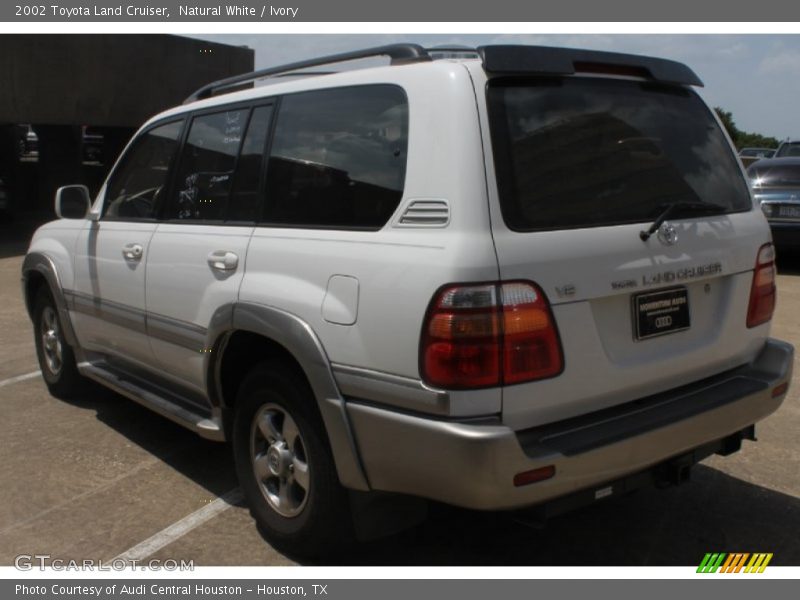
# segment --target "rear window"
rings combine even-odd
[[[751,210],[751,199],[736,158],[710,111],[694,92],[681,88],[624,80],[565,78],[491,82],[488,92],[491,130],[502,213],[509,228],[522,231],[587,227],[652,221],[672,202],[707,202],[722,205],[732,212]]]
[[[800,157],[800,142],[783,142],[780,146],[775,154],[775,157]]]
[[[767,158],[771,157],[775,150],[768,149],[752,148],[745,148],[740,151],[739,155],[742,157],[748,157]]]
[[[755,187],[800,187],[800,164],[777,164],[761,165],[757,163],[748,169],[748,175],[752,180]]]

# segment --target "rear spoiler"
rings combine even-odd
[[[484,70],[491,76],[516,75],[572,75],[578,73],[599,73],[634,76],[669,84],[688,85],[702,87],[703,83],[691,69],[683,64],[675,61],[651,57],[619,53],[555,47],[507,45],[478,46],[477,51],[483,63]]]

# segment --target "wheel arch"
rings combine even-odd
[[[22,285],[25,304],[29,317],[33,318],[34,306],[36,295],[42,286],[46,286],[50,293],[56,305],[64,332],[65,339],[69,345],[76,349],[78,348],[77,339],[74,330],[58,272],[52,259],[43,253],[33,252],[26,255],[22,267]]]
[[[274,307],[252,303],[238,303],[230,306],[229,319],[220,319],[215,331],[209,331],[211,353],[207,370],[209,396],[213,405],[221,410],[225,429],[228,433],[235,408],[235,396],[241,379],[247,371],[266,358],[278,358],[295,364],[310,386],[326,432],[340,481],[345,487],[365,491],[370,489],[360,460],[343,399],[336,384],[326,352],[310,325],[295,315]]]

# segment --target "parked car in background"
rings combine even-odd
[[[800,156],[796,157],[765,159],[752,164],[748,170],[756,200],[759,202],[772,230],[774,243],[780,247],[800,246]]]
[[[10,192],[2,178],[0,178],[0,219],[5,219],[12,213],[12,206],[11,204],[12,200]]]
[[[31,124],[19,124],[19,134],[17,143],[19,156],[22,157],[33,156],[38,154],[38,137]]]
[[[789,157],[800,157],[800,140],[788,140],[781,143],[772,158]]]
[[[103,162],[103,156],[104,136],[97,128],[84,125],[82,128],[82,153],[84,162]]]
[[[775,148],[756,148],[750,147],[748,148],[744,148],[739,151],[739,157],[765,158],[771,158],[774,154],[776,150]]]
[[[744,148],[739,151],[739,156],[744,166],[746,167],[759,160],[765,158],[771,158],[777,149],[771,148],[765,148],[747,147],[749,148]]]

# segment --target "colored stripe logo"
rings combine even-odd
[[[773,556],[773,553],[706,553],[697,570],[698,573],[763,573]]]

